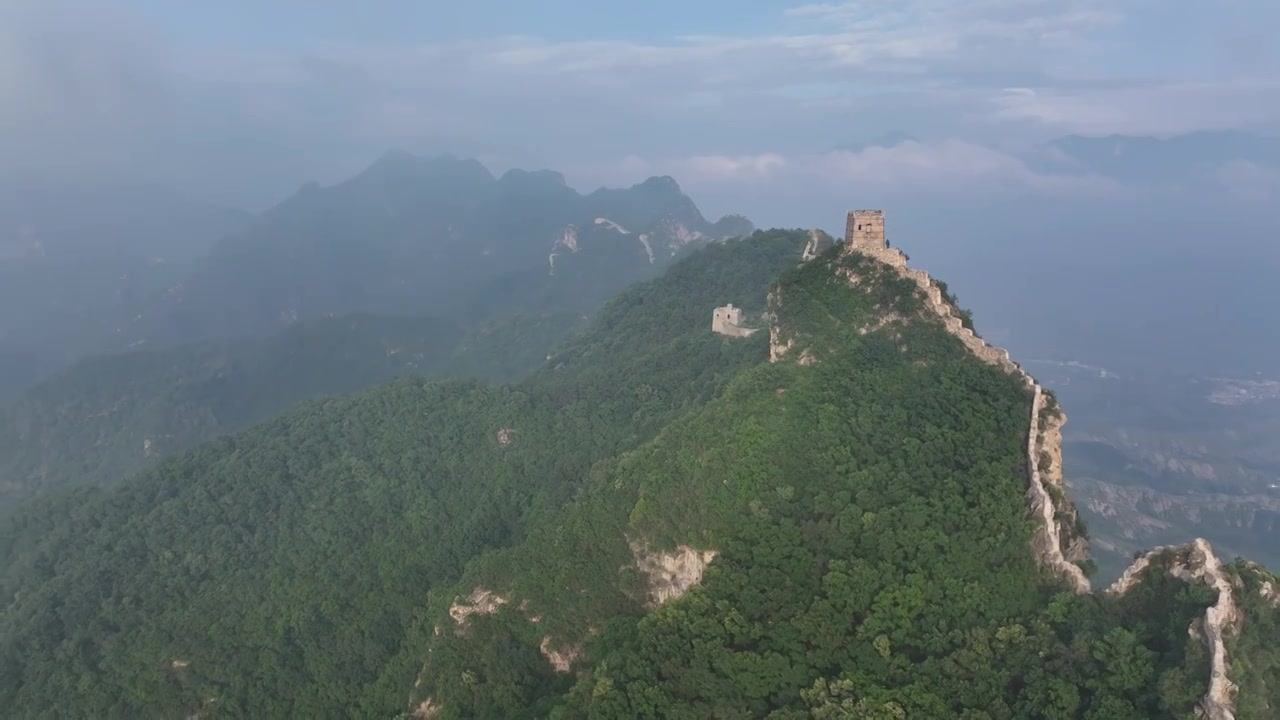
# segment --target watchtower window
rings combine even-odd
[[[857,226],[857,230],[862,230],[862,225],[860,224],[858,225]]]

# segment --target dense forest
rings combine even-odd
[[[667,427],[652,443],[597,467],[587,488],[520,545],[478,559],[451,592],[437,593],[420,641],[428,648],[414,699],[448,717],[1076,718],[1188,717],[1208,685],[1205,648],[1187,639],[1187,626],[1214,600],[1214,591],[1160,574],[1122,598],[1075,596],[1041,573],[1027,548],[1032,528],[1026,514],[1024,448],[1029,398],[1017,380],[971,358],[938,324],[917,317],[921,298],[886,268],[854,255],[808,263],[778,282],[777,322],[799,341],[790,353],[811,361],[760,365],[741,372],[718,399]],[[651,613],[636,545],[648,552],[685,546],[717,552],[699,587]],[[506,598],[496,612],[454,623],[447,611],[480,588]],[[539,652],[546,647],[575,656],[578,677],[553,672]],[[856,291],[833,264],[859,278]]]
[[[1020,381],[972,357],[923,306],[915,286],[869,258],[836,249],[801,265],[805,232],[771,231],[701,249],[606,304],[586,328],[559,345],[536,371],[514,385],[407,377],[355,396],[312,401],[250,429],[182,453],[112,488],[75,487],[27,500],[0,536],[1,589],[10,600],[0,621],[0,705],[21,717],[224,716],[506,718],[963,718],[967,720],[1191,718],[1208,684],[1208,654],[1188,630],[1217,593],[1153,566],[1131,592],[1120,595],[1074,595],[1034,562],[1025,494],[1030,396]],[[1248,619],[1233,642],[1233,659],[1243,670],[1239,718],[1261,718],[1279,703],[1273,604],[1260,585],[1247,589]],[[731,301],[762,331],[742,339],[710,333],[711,309]],[[770,341],[791,342],[781,362],[769,363]]]
[[[765,356],[765,337],[735,343],[706,332],[712,307],[726,299],[760,310],[771,279],[799,259],[800,241],[794,235],[778,234],[706,248],[659,280],[639,285],[603,307],[593,326],[564,345],[539,373],[511,388],[490,388],[471,381],[404,379],[358,396],[314,401],[249,431],[219,440],[165,462],[113,490],[82,488],[36,497],[15,513],[0,539],[4,597],[16,598],[3,615],[0,703],[25,717],[112,716],[181,712],[213,696],[221,713],[323,717],[358,706],[391,714],[405,702],[405,688],[377,682],[397,662],[410,676],[420,659],[401,652],[430,588],[457,578],[469,557],[520,538],[530,522],[563,503],[585,479],[594,463],[645,442],[669,421],[710,400],[741,369]]]
[[[735,215],[710,223],[671,178],[653,178],[632,187],[579,195],[556,172],[512,170],[497,178],[475,160],[390,153],[353,178],[329,187],[308,186],[227,236],[211,241],[138,289],[117,292],[120,318],[93,322],[98,351],[64,367],[12,343],[24,333],[0,331],[0,511],[33,492],[66,484],[110,484],[177,452],[275,416],[304,400],[348,394],[405,375],[514,382],[542,364],[550,350],[627,286],[660,275],[675,259],[708,242],[752,233],[750,221]],[[138,273],[78,261],[106,287]],[[136,241],[160,246],[152,234],[135,229]],[[27,309],[14,316],[35,322]],[[6,267],[12,275],[26,266]]]
[[[582,323],[578,313],[520,314],[479,322],[468,331],[457,321],[435,317],[351,316],[303,322],[275,336],[227,341],[206,341],[173,348],[88,357],[31,388],[0,410],[0,507],[38,491],[67,484],[96,485],[117,482],[167,456],[268,419],[305,400],[349,394],[403,376],[475,378],[498,382],[514,380],[541,366],[547,353]]]

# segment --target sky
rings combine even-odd
[[[82,178],[125,178],[162,182],[257,211],[310,180],[329,183],[350,175],[390,148],[476,156],[498,173],[512,166],[559,169],[580,189],[636,183],[649,174],[670,174],[718,210],[731,211],[734,197],[770,197],[770,190],[870,185],[895,191],[1016,188],[1038,192],[1109,192],[1106,183],[1044,177],[1025,156],[1040,143],[1068,133],[1158,135],[1229,129],[1269,132],[1280,126],[1280,47],[1268,30],[1280,26],[1280,3],[1264,0],[863,0],[823,3],[764,0],[654,0],[646,3],[402,0],[225,0],[215,3],[177,3],[166,0],[6,0],[0,8],[0,162],[10,172]],[[790,222],[796,213],[759,204],[767,222]]]

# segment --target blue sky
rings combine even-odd
[[[386,0],[370,3],[235,0],[217,3],[175,3],[164,0],[139,0],[137,9],[189,42],[250,43],[266,47],[301,46],[319,41],[336,41],[369,44],[433,42],[504,35],[528,35],[563,41],[585,38],[660,41],[675,35],[692,34],[767,32],[792,3],[768,0],[749,2],[655,0],[647,3],[587,2],[580,0],[543,0],[539,2],[512,2],[508,0],[470,0],[466,3],[413,0]]]
[[[335,182],[390,148],[475,155],[499,173],[511,166],[560,168],[577,187],[637,182],[650,173],[666,173],[722,204],[739,193],[766,195],[770,188],[884,182],[903,191],[914,187],[1075,192],[1107,188],[1040,176],[1025,156],[1050,139],[1069,133],[1159,135],[1225,129],[1271,132],[1280,126],[1280,50],[1267,34],[1280,25],[1280,4],[1270,0],[867,0],[822,3],[703,0],[608,3],[584,1],[233,0],[186,4],[167,0],[7,0],[0,9],[0,153],[10,171],[161,180],[244,205],[262,206],[307,180]],[[883,151],[862,146],[885,137],[913,139]]]

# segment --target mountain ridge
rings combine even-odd
[[[266,419],[297,401],[358,390],[406,373],[481,377],[497,381],[514,381],[538,365],[560,340],[627,285],[660,274],[674,259],[704,244],[750,233],[755,228],[740,215],[709,223],[671,177],[654,177],[623,189],[599,189],[585,196],[568,187],[560,172],[511,170],[497,178],[476,160],[448,155],[426,158],[392,150],[352,178],[331,187],[305,189],[263,214],[249,234],[222,242],[210,261],[228,272],[201,295],[199,316],[178,337],[156,342],[133,339],[124,355],[92,355],[53,375],[0,408],[0,505],[40,487],[70,482],[114,482],[168,454]],[[318,297],[334,304],[306,310],[270,303],[292,299]],[[366,244],[380,251],[376,272],[360,274]],[[455,288],[455,293],[413,290],[434,278]],[[387,342],[414,351],[396,358]],[[306,347],[320,348],[314,362],[299,350]],[[58,386],[83,391],[71,399]],[[291,365],[324,371],[293,373]],[[276,265],[263,272],[255,257]],[[184,293],[180,284],[159,299]],[[388,282],[382,272],[392,273],[404,282]],[[13,357],[14,371],[22,371],[21,356]],[[504,259],[504,247],[523,247]],[[268,318],[260,312],[265,306],[280,317]],[[425,261],[412,247],[427,247]],[[365,243],[365,234],[383,238]]]
[[[158,344],[268,332],[294,321],[328,314],[462,312],[490,303],[489,294],[509,283],[510,276],[537,272],[568,227],[590,228],[597,217],[649,236],[643,247],[637,242],[630,262],[656,264],[667,261],[692,240],[722,239],[751,231],[750,225],[727,219],[720,225],[708,222],[672,178],[652,178],[624,189],[600,189],[584,195],[568,186],[559,172],[510,170],[498,178],[475,159],[443,155],[424,158],[393,150],[352,178],[328,187],[308,186],[264,213],[245,233],[220,243],[184,280],[154,298],[127,333],[128,343]],[[585,234],[581,245],[599,245],[594,254],[615,254],[607,237]],[[591,272],[620,273],[609,261],[602,261]],[[631,270],[630,279],[641,279],[649,271]],[[605,298],[626,283],[614,283]]]
[[[1184,717],[1224,685],[1209,669],[1229,666],[1241,718],[1272,701],[1277,664],[1262,635],[1274,626],[1274,575],[1245,564],[1153,556],[1125,593],[1083,593],[1074,558],[1083,537],[1053,455],[1060,410],[1010,358],[983,342],[944,284],[907,265],[902,253],[836,246],[803,261],[814,235],[805,231],[776,231],[699,249],[614,300],[523,383],[504,388],[404,380],[346,400],[316,402],[252,430],[178,456],[110,493],[79,491],[71,502],[35,502],[0,543],[7,570],[0,583],[15,602],[0,623],[0,660],[16,684],[0,687],[10,707],[167,708],[175,712],[391,715],[398,710],[424,717],[583,717],[700,716],[792,718],[857,713],[893,717]],[[709,333],[710,312],[727,301],[770,330],[739,338]],[[279,661],[257,665],[252,683],[244,676],[246,659],[266,655]],[[1248,609],[1234,618],[1213,610],[1224,602]],[[39,647],[25,663],[12,650]]]

